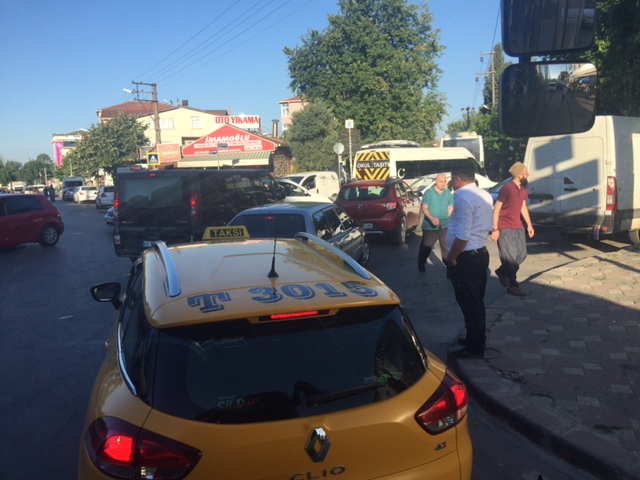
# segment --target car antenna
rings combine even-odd
[[[278,222],[279,216],[276,215],[276,225],[274,237],[273,250],[272,259],[271,270],[268,275],[268,278],[275,278],[279,277],[278,273],[275,270],[275,261],[276,247],[278,228]]]

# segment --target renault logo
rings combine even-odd
[[[331,445],[331,444],[322,428],[316,428],[311,433],[305,445],[305,449],[314,463],[322,462],[325,458]]]

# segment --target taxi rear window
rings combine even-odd
[[[417,339],[401,309],[396,306],[343,309],[334,316],[291,321],[252,323],[245,319],[159,331],[151,407],[170,414],[197,421],[226,424],[248,423],[298,418],[342,410],[385,400],[401,393],[420,379],[426,371],[426,359]]]

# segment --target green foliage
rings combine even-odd
[[[15,161],[5,161],[0,157],[0,184],[4,186],[9,185],[11,182],[21,180],[20,171],[22,167],[22,163]]]
[[[138,123],[135,117],[121,112],[118,116],[106,122],[91,126],[88,135],[79,142],[77,147],[64,156],[63,167],[65,174],[71,174],[71,168],[74,175],[97,176],[99,168],[104,168],[106,173],[112,173],[115,165],[138,162],[137,148],[146,144],[146,139],[144,135],[145,127]]]
[[[43,153],[38,155],[38,157],[34,160],[30,160],[24,164],[20,170],[20,177],[29,184],[45,184],[45,181],[52,179],[55,167],[49,155]]]
[[[585,56],[598,67],[599,85],[597,96],[597,114],[605,115],[640,116],[640,90],[637,85],[640,77],[640,0],[598,0],[597,5],[596,28],[596,46]]]
[[[497,182],[509,176],[508,169],[517,161],[523,161],[528,138],[519,138],[507,137],[500,132],[499,125],[499,115],[497,111],[493,111],[485,115],[477,115],[472,126],[474,131],[483,136],[484,149],[485,153],[485,169],[488,177]]]
[[[420,7],[403,0],[339,0],[340,14],[329,16],[329,26],[322,33],[312,29],[304,38],[302,46],[284,49],[291,79],[290,87],[298,95],[305,95],[311,101],[323,99],[330,105],[339,123],[347,119],[354,119],[355,126],[360,130],[363,143],[384,139],[408,139],[424,143],[435,137],[435,129],[443,117],[445,108],[442,94],[436,90],[441,71],[435,63],[444,48],[439,43],[439,31],[431,29],[432,16],[426,4]]]
[[[293,114],[293,122],[287,133],[287,139],[290,145],[292,153],[296,160],[296,170],[300,172],[317,170],[322,171],[332,169],[336,164],[336,156],[332,148],[339,140],[339,124],[327,102],[317,100],[307,104],[304,109]]]

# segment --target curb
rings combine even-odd
[[[447,362],[466,385],[469,392],[485,411],[521,434],[550,453],[592,474],[608,479],[614,477],[619,480],[640,480],[640,475],[634,474],[619,465],[628,462],[628,455],[617,446],[574,423],[569,422],[552,409],[534,405],[523,396],[499,380],[495,371],[488,366],[485,360],[473,359],[458,359],[448,353]],[[599,451],[594,451],[593,446],[597,446]],[[619,460],[612,464],[611,459]],[[554,427],[544,427],[550,424]]]

